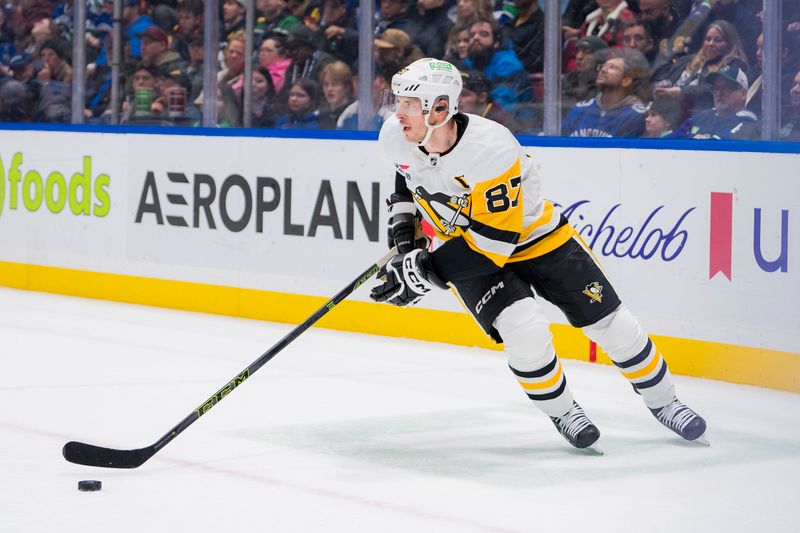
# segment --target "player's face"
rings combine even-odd
[[[418,142],[424,138],[427,132],[427,128],[425,124],[426,115],[423,115],[421,102],[418,98],[404,97],[397,97],[396,109],[395,114],[401,125],[404,135],[409,142]]]

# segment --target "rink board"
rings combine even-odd
[[[374,140],[268,137],[0,130],[0,284],[13,287],[298,324],[385,252],[385,198],[393,187],[393,169],[378,159]],[[528,147],[543,180],[543,194],[559,204],[601,260],[621,297],[655,338],[674,372],[800,392],[800,314],[795,310],[800,293],[798,223],[800,209],[799,154],[750,151],[668,149],[664,143],[628,148],[550,146]],[[363,288],[320,322],[323,327],[487,347],[492,345],[446,291],[426,299],[418,309],[397,309],[370,303]],[[556,309],[548,308],[559,353],[567,357],[589,358],[589,344],[581,332],[569,327]]]

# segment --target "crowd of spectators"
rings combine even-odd
[[[576,136],[759,139],[763,84],[762,0],[562,0],[562,134]],[[255,0],[256,18],[252,50],[246,49],[244,2],[223,0],[220,6],[220,49],[216,100],[219,126],[237,127],[248,121],[253,127],[353,129],[357,128],[358,4],[355,0]],[[520,134],[541,134],[543,113],[544,15],[540,0],[376,0],[374,27],[373,129],[389,115],[380,102],[393,74],[420,57],[440,57],[452,62],[463,71],[464,85],[460,109],[496,119]],[[204,49],[202,0],[122,0],[123,50],[121,123],[200,125],[202,121]],[[71,118],[72,42],[74,34],[71,0],[8,0],[0,9],[0,122],[69,122]],[[87,0],[84,121],[111,123],[112,0]],[[800,141],[800,1],[781,0],[783,9],[780,92],[781,139]],[[243,115],[245,63],[253,64],[249,121]]]

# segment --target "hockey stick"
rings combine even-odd
[[[111,468],[136,468],[140,466],[223,399],[237,387],[300,335],[372,277],[398,252],[393,247],[387,254],[367,269],[302,323],[297,326],[289,333],[193,411],[155,443],[143,448],[128,450],[112,449],[74,441],[65,444],[62,451],[64,458],[70,462],[83,465]]]

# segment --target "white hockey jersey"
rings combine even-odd
[[[501,268],[506,263],[538,257],[560,246],[574,234],[574,229],[563,220],[559,209],[541,196],[541,181],[533,166],[531,159],[508,129],[497,123],[476,115],[469,114],[456,117],[468,121],[462,136],[450,150],[442,154],[428,154],[406,140],[398,120],[393,116],[384,123],[379,135],[379,145],[385,158],[393,163],[396,171],[403,177],[420,213],[431,225],[439,238],[444,241],[461,236],[473,251],[480,253]]]

